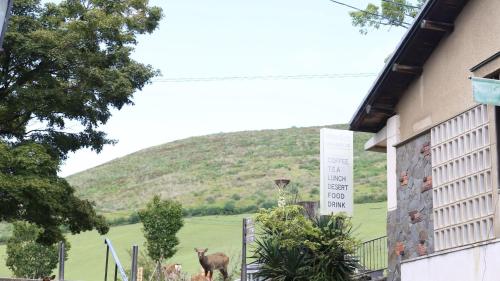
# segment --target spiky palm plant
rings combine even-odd
[[[289,249],[280,247],[279,239],[274,237],[267,237],[256,242],[256,248],[255,257],[257,257],[257,261],[261,266],[261,268],[257,275],[265,280],[282,281],[304,281],[308,280],[311,272],[310,264],[309,260],[310,256],[307,249],[301,249],[295,248]]]
[[[315,242],[317,243],[318,247],[313,253],[314,271],[314,279],[309,280],[336,281],[343,281],[352,280],[352,277],[359,265],[358,258],[354,255],[358,241],[352,237],[352,225],[347,217],[340,215],[341,216],[321,217],[315,221],[315,226],[320,230],[320,234]]]

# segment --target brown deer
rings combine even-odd
[[[206,281],[210,280],[205,276],[205,271],[202,267],[201,269],[201,272],[195,275],[191,276],[191,281]]]
[[[181,274],[182,267],[181,264],[168,264],[163,266],[162,267],[162,271],[166,280],[177,280],[180,278]]]
[[[219,270],[223,276],[226,281],[228,278],[228,273],[227,269],[229,262],[229,257],[222,253],[216,253],[205,256],[208,249],[199,249],[195,248],[199,259],[199,261],[204,270],[205,276],[206,278],[208,273],[209,273],[208,277],[210,281],[212,280],[214,270]]]
[[[56,276],[54,275],[50,276],[52,277],[44,277],[43,276],[42,281],[49,281],[54,280]]]

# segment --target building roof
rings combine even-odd
[[[465,5],[467,4],[468,0],[429,0],[424,6],[412,25],[407,32],[375,81],[364,100],[357,110],[350,123],[349,129],[354,131],[373,132],[377,132],[385,126],[387,119],[396,114],[395,109],[400,97],[414,79],[418,78],[422,71],[425,63],[439,43],[442,38],[453,31],[453,24]]]

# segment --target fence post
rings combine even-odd
[[[132,248],[132,254],[131,277],[131,281],[137,281],[137,274],[138,256],[138,246],[136,245],[135,244]]]
[[[139,267],[138,269],[137,280],[138,281],[143,281],[143,267]]]
[[[105,268],[105,272],[104,281],[107,281],[108,270],[108,266],[109,262],[108,263],[109,257],[109,245],[106,244],[106,253]]]
[[[246,281],[247,279],[246,264],[247,238],[246,240],[247,232],[247,219],[245,218],[243,218],[242,231],[242,255],[241,274],[241,281]]]
[[[61,241],[59,244],[59,281],[64,281],[65,262],[65,246],[64,242]]]

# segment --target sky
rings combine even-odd
[[[384,65],[384,61],[392,52],[406,30],[396,28],[379,30],[362,35],[351,24],[348,9],[325,0],[151,0],[151,4],[163,7],[164,17],[158,29],[152,34],[139,36],[133,59],[148,64],[161,71],[163,75],[134,95],[134,105],[125,107],[118,111],[114,110],[112,118],[102,128],[110,138],[118,140],[118,144],[106,146],[100,154],[84,149],[70,155],[61,168],[59,175],[67,176],[145,148],[185,138],[223,132],[329,125],[348,122],[377,76],[323,79],[279,80],[233,80],[202,82],[160,82],[167,78],[287,75],[305,75],[359,73],[379,73]],[[349,0],[353,4],[361,7],[366,4],[366,0]]]

